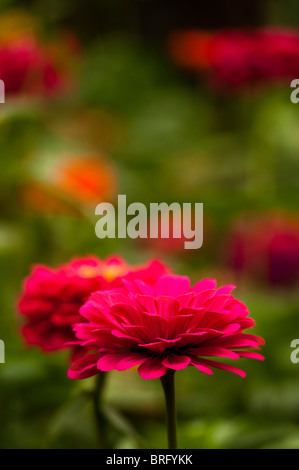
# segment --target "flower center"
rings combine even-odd
[[[80,277],[89,278],[95,277],[101,274],[99,267],[87,265],[83,265],[78,269]]]
[[[102,274],[104,278],[108,281],[111,281],[120,276],[126,274],[127,270],[124,266],[120,265],[107,265],[103,267]]]

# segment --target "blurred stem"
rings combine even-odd
[[[177,449],[176,421],[176,411],[175,392],[174,377],[175,371],[169,369],[165,375],[161,377],[161,381],[163,388],[165,397],[166,411],[167,437],[168,435],[168,449]]]
[[[107,378],[107,372],[102,372],[97,374],[93,397],[94,410],[98,432],[99,447],[102,449],[106,449],[109,448],[108,444],[107,435],[107,431],[106,426],[107,422],[103,412],[103,405],[102,407],[103,399],[103,392],[106,384]]]

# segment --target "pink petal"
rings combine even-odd
[[[165,339],[161,338],[156,338],[160,341],[149,343],[141,343],[137,346],[142,347],[147,349],[150,351],[158,353],[162,353],[168,348],[177,343],[181,340],[181,338],[177,338],[170,340]]]
[[[137,278],[143,280],[147,283],[151,285],[155,283],[158,278],[165,274],[169,274],[171,272],[169,268],[165,265],[158,259],[154,259],[148,264],[143,267],[138,268],[137,270],[132,272],[127,275],[128,278]]]
[[[165,342],[159,341],[157,342],[155,342],[143,344],[139,344],[138,346],[149,350],[149,351],[161,354],[165,351],[168,346]]]
[[[145,295],[153,296],[154,294],[154,288],[150,285],[141,280],[136,280],[135,283],[134,283],[138,290],[138,293]]]
[[[193,292],[189,292],[189,293],[176,296],[176,300],[179,302],[180,306],[181,309],[185,308],[190,307],[193,299],[194,299],[195,295]]]
[[[213,372],[211,368],[206,366],[202,361],[197,358],[192,358],[190,364],[191,365],[196,367],[200,372],[205,373],[209,375],[213,375]]]
[[[151,333],[151,330],[145,325],[125,325],[123,329],[123,333],[122,333],[118,330],[113,330],[113,336],[124,337],[127,333],[130,338],[136,338],[136,341],[149,342],[151,342],[153,337]]]
[[[225,309],[226,305],[231,301],[232,297],[231,295],[227,294],[218,294],[220,295],[216,295],[205,303],[205,307],[207,311],[209,311],[216,312],[220,310]]]
[[[118,303],[110,307],[110,312],[114,315],[118,316],[119,319],[123,321],[135,323],[140,319],[140,313],[132,306],[127,302],[128,303]]]
[[[169,275],[165,275],[160,278],[155,285],[155,289],[156,295],[158,295],[174,297],[188,293],[190,290],[190,281],[187,276]]]
[[[194,293],[194,297],[191,301],[189,305],[189,307],[194,307],[199,308],[203,307],[205,308],[207,302],[212,298],[213,298],[215,294],[215,290],[211,289],[209,289],[198,293]]]
[[[180,333],[185,331],[189,331],[193,318],[194,318],[193,315],[175,315],[168,323],[168,331],[169,337],[179,337],[177,336],[181,334]]]
[[[255,352],[247,351],[236,351],[234,352],[238,353],[239,357],[243,357],[255,359],[259,360],[263,360],[266,358],[260,354]]]
[[[237,287],[235,285],[231,284],[230,285],[226,285],[221,287],[217,289],[215,295],[226,294],[230,294],[232,290],[233,290]]]
[[[228,348],[249,347],[256,347],[260,345],[264,344],[264,339],[258,336],[249,334],[242,333],[240,334],[235,334],[219,337],[221,338],[216,338],[211,341],[210,345],[220,346]]]
[[[185,355],[169,354],[162,362],[163,365],[168,368],[175,370],[179,370],[184,369],[189,365],[191,361],[190,357],[189,357]]]
[[[178,312],[179,308],[179,303],[174,299],[170,297],[166,296],[159,296],[156,298],[157,308],[158,314],[160,315],[167,320],[171,318]]]
[[[233,366],[227,364],[221,363],[206,359],[201,359],[201,362],[206,365],[209,366],[224,370],[237,374],[244,378],[246,375],[246,373],[240,369],[237,368]]]
[[[232,333],[236,332],[240,330],[240,324],[238,323],[231,323],[225,326],[226,327],[221,328],[221,331],[227,333]]]
[[[210,289],[215,289],[216,287],[216,280],[212,279],[203,279],[195,284],[192,288],[192,291],[198,293]]]
[[[161,363],[161,359],[157,357],[158,358],[154,357],[149,359],[139,366],[138,371],[139,375],[144,379],[148,380],[149,379],[155,379],[159,378],[164,375],[167,371],[167,368]]]
[[[131,354],[127,354],[124,358],[120,360],[117,366],[117,370],[120,371],[126,370],[138,365],[142,364],[143,362],[147,360],[147,356],[137,353],[133,353]]]
[[[137,294],[135,297],[135,298],[136,303],[137,301],[138,307],[147,312],[157,314],[157,308],[156,301],[154,297],[149,295],[145,295]]]
[[[97,304],[90,300],[83,304],[79,310],[80,314],[88,320],[96,323],[97,324],[105,323],[108,324],[109,322],[113,324],[118,324],[118,319],[110,313],[110,306],[106,305],[107,296],[104,295],[101,299],[101,303]]]
[[[194,347],[198,346],[199,344],[209,338],[209,333],[202,331],[203,332],[189,333],[185,333],[181,334],[180,339],[178,346],[180,348],[186,347],[189,348],[193,346]]]
[[[117,369],[119,362],[126,357],[126,354],[118,353],[112,353],[110,354],[106,354],[104,355],[98,360],[97,365],[98,369],[102,371],[108,371]]]
[[[97,374],[99,372],[97,368],[97,362],[100,354],[87,354],[72,364],[67,373],[68,378],[73,379],[82,379],[90,377]]]
[[[168,336],[168,323],[165,319],[158,315],[153,315],[147,314],[145,311],[144,316],[147,317],[145,320],[147,328],[148,331],[152,333],[152,338],[154,341],[156,337],[167,338]]]
[[[127,278],[122,278],[121,281],[126,291],[132,293],[137,294],[139,293],[139,289],[138,288],[135,284],[135,282],[130,280]]]
[[[208,347],[203,346],[196,348],[192,349],[192,354],[200,356],[210,356],[225,357],[233,359],[237,359],[240,357],[237,353],[225,348],[219,347]]]

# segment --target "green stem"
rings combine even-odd
[[[169,369],[165,375],[161,377],[161,381],[163,388],[165,397],[166,411],[167,434],[168,438],[168,449],[177,449],[176,423],[176,407],[175,396],[174,375],[175,371]]]
[[[108,449],[106,426],[107,422],[105,417],[103,413],[102,401],[104,388],[106,383],[107,376],[107,372],[102,372],[98,374],[97,373],[95,386],[93,394],[93,400],[94,410],[98,432],[99,447],[102,449]]]

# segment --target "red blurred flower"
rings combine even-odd
[[[270,82],[278,83],[296,77],[299,72],[299,33],[295,31],[269,27],[262,29],[248,31],[238,30],[225,30],[209,34],[201,31],[177,32],[171,35],[169,42],[170,53],[178,65],[189,68],[199,74],[206,73],[210,83],[218,89],[239,89],[249,85],[266,84]]]
[[[64,89],[66,85],[66,77],[62,71],[58,69],[52,59],[38,42],[33,37],[26,37],[17,39],[10,43],[0,46],[0,78],[5,82],[5,92],[12,95],[21,94],[42,94],[49,95],[54,94]]]
[[[138,372],[143,379],[155,379],[161,377],[170,369],[177,370],[184,369],[188,366],[195,366],[201,373],[213,374],[212,368],[219,368],[245,376],[243,371],[230,365],[206,358],[217,357],[236,359],[243,357],[263,359],[261,355],[251,350],[264,343],[263,339],[254,335],[244,333],[243,330],[255,325],[245,305],[230,294],[234,286],[228,285],[216,290],[216,281],[209,279],[202,280],[190,289],[190,278],[181,276],[164,275],[152,286],[140,281],[126,282],[128,293],[105,291],[94,293],[79,311],[88,322],[76,324],[74,328],[79,344],[94,351],[81,357],[69,368],[68,377],[74,379],[82,379],[96,374],[100,371],[125,370],[138,365]]]
[[[22,11],[16,12],[12,11],[1,16],[0,23],[0,78],[5,82],[5,91],[7,95],[48,95],[55,95],[68,89],[73,85],[74,68],[73,66],[80,52],[80,48],[77,40],[71,32],[62,32],[46,41],[42,38],[41,29],[33,17]]]
[[[210,66],[211,58],[211,47],[213,35],[210,33],[203,31],[196,30],[194,31],[185,31],[172,33],[169,39],[169,49],[172,56],[176,63],[180,66],[190,68],[204,68]]]
[[[132,266],[128,264],[120,257],[110,257],[105,260],[101,260],[93,256],[85,258],[78,258],[55,269],[44,266],[36,266],[24,283],[23,291],[18,303],[18,311],[27,319],[22,329],[27,344],[40,346],[44,351],[53,351],[68,347],[68,343],[76,338],[72,330],[72,324],[83,320],[78,310],[94,291],[102,289],[122,288],[121,278],[128,275],[128,279],[141,279],[147,282],[152,283],[168,270],[162,263],[157,260],[141,266]]]
[[[237,275],[247,277],[254,280],[267,282],[273,285],[287,286],[291,286],[298,282],[299,276],[299,217],[290,214],[276,213],[265,213],[267,214],[246,216],[240,217],[232,226],[229,232],[225,246],[225,257],[227,265],[234,270]]]

